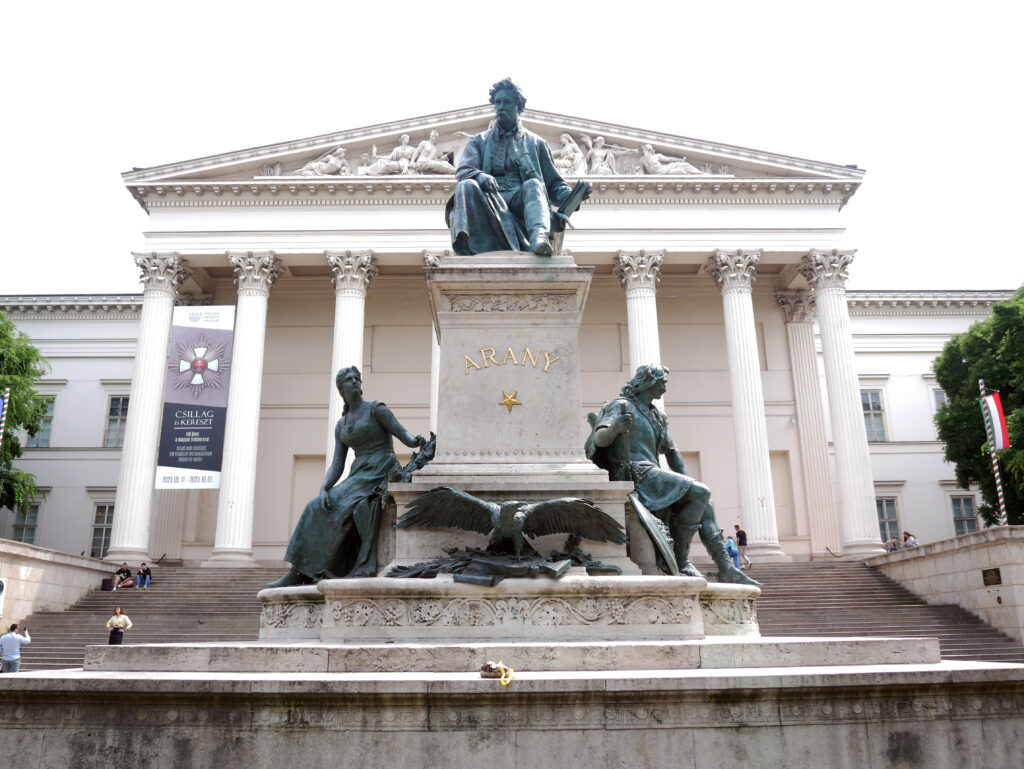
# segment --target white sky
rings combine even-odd
[[[1018,107],[1020,101],[1019,14],[1008,4],[764,2],[590,4],[581,2],[505,3],[238,3],[187,0],[170,3],[14,3],[6,9],[0,60],[4,74],[4,228],[0,294],[138,292],[140,283],[128,252],[140,249],[147,218],[120,181],[122,171],[485,103],[489,84],[507,75],[520,84],[533,108],[868,169],[864,184],[845,211],[849,245],[859,249],[848,287],[858,289],[1015,289],[1024,279],[1024,261],[1016,238],[1024,188]]]

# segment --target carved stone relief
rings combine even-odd
[[[445,294],[446,310],[453,312],[555,312],[574,311],[576,307],[575,294]]]
[[[295,172],[295,175],[308,176],[321,176],[330,175],[345,176],[350,175],[350,168],[346,156],[347,149],[343,147],[337,147],[303,166]]]
[[[347,627],[400,626],[451,626],[466,627],[578,625],[675,625],[691,623],[697,609],[695,599],[687,598],[673,600],[658,596],[638,596],[627,598],[589,598],[569,599],[552,597],[487,599],[459,598],[429,600],[421,599],[359,599],[330,601],[330,611],[334,622]]]
[[[318,627],[322,624],[323,603],[297,603],[265,604],[262,609],[260,621],[261,627],[277,629],[284,628],[293,628],[310,629]]]
[[[602,136],[578,135],[577,139],[567,132],[562,132],[557,146],[551,148],[555,167],[564,176],[654,175],[658,176],[727,175],[731,172],[727,165],[691,162],[687,157],[661,154],[648,142],[632,148],[610,143]],[[370,151],[361,153],[353,171],[347,156],[349,148],[340,146],[326,152],[293,171],[283,172],[280,163],[263,164],[261,176],[278,176],[284,173],[296,176],[455,175],[455,151],[440,149],[441,136],[437,130],[431,130],[428,137],[414,145],[409,134],[402,134],[397,145],[388,152],[379,154],[377,146],[373,145]],[[470,134],[457,130],[451,137],[457,140],[469,138]]]

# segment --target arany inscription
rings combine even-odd
[[[526,367],[528,362],[535,370],[539,364],[543,363],[542,372],[547,373],[551,365],[561,358],[546,351],[539,350],[535,353],[528,346],[524,348],[521,358],[517,358],[516,354],[512,347],[508,346],[502,358],[498,360],[499,348],[487,347],[479,349],[479,364],[474,357],[475,353],[465,355],[465,374],[469,374],[471,370],[479,370],[493,366],[500,366],[509,365]]]

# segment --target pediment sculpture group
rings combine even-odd
[[[556,169],[565,176],[657,175],[707,175],[729,173],[726,166],[713,167],[709,164],[695,165],[685,157],[674,157],[657,152],[651,143],[645,143],[635,148],[629,148],[607,142],[603,136],[580,135],[577,140],[566,131],[560,135],[560,147],[550,149]],[[440,138],[438,131],[431,130],[429,136],[413,146],[409,134],[401,135],[398,145],[389,152],[380,155],[375,145],[356,160],[349,160],[346,147],[338,146],[290,173],[301,176],[455,175],[454,152],[442,150],[438,145]],[[466,134],[457,131],[456,138]]]

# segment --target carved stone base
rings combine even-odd
[[[416,644],[408,643],[365,644],[288,641],[226,642],[194,644],[137,644],[122,646],[88,646],[83,669],[93,672],[152,673],[243,673],[256,670],[262,673],[474,673],[487,661],[501,661],[521,672],[579,671],[680,670],[775,667],[902,664],[936,664],[941,660],[937,638],[844,638],[840,639],[721,637],[696,641],[592,642]]]
[[[708,634],[727,636],[758,637],[755,602],[759,588],[713,583],[697,578],[655,577],[592,577],[572,574],[561,579],[508,579],[491,588],[453,582],[449,574],[432,579],[397,579],[325,580],[314,586],[266,589],[258,594],[262,605],[260,638],[265,640],[306,639],[348,643],[400,643],[634,641],[703,639]]]

